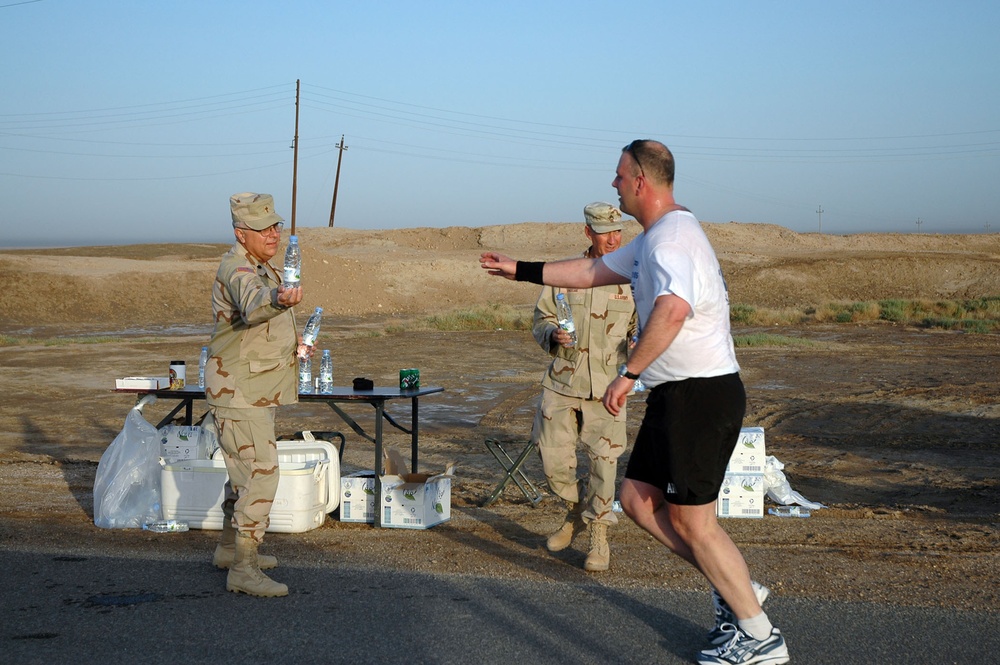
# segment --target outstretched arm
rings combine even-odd
[[[612,271],[599,259],[577,258],[541,264],[542,283],[547,285],[574,288],[588,288],[605,285],[629,283],[629,278]],[[491,275],[504,277],[513,281],[517,278],[517,261],[496,252],[483,252],[480,259],[481,267]]]

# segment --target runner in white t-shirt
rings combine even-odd
[[[640,320],[640,333],[645,326],[657,298],[664,295],[675,294],[690,305],[691,309],[675,340],[642,373],[642,381],[651,388],[665,381],[675,381],[695,377],[710,377],[739,372],[729,325],[729,302],[720,267],[709,241],[694,215],[682,208],[669,212],[627,246],[604,257],[604,264],[618,274],[630,278]]]
[[[728,296],[716,255],[695,217],[673,200],[674,160],[667,146],[655,141],[637,139],[623,149],[613,183],[619,195],[621,211],[635,217],[645,231],[624,248],[598,259],[581,258],[548,263],[516,261],[494,252],[483,252],[480,263],[491,275],[561,287],[580,288],[631,283],[641,328],[638,344],[602,398],[606,410],[617,415],[640,375],[650,389],[645,416],[636,439],[619,495],[625,513],[662,544],[697,568],[711,582],[716,624],[707,637],[713,647],[698,654],[698,662],[704,665],[732,663],[788,663],[788,652],[783,636],[760,607],[770,591],[752,580],[742,554],[716,520],[716,503],[727,464],[739,437],[747,402],[730,334]]]

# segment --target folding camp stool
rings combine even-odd
[[[521,466],[535,447],[533,440],[527,441],[517,458],[513,459],[505,447],[515,445],[521,442],[505,442],[495,439],[485,439],[485,445],[505,470],[506,474],[488,498],[483,502],[482,507],[488,506],[498,498],[508,483],[512,480],[531,503],[534,507],[543,499],[543,495],[524,473]]]

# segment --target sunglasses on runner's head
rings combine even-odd
[[[639,168],[641,177],[645,177],[644,170],[642,164],[636,151],[636,145],[642,141],[640,140],[634,140],[624,148],[624,151],[630,154],[636,163]]]

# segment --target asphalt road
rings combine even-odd
[[[285,565],[273,571],[273,577],[290,585],[288,598],[261,599],[225,592],[225,574],[204,561],[113,557],[18,551],[10,541],[0,553],[0,663],[95,664],[261,663],[306,665],[312,663],[561,664],[692,663],[711,620],[707,594],[664,590],[610,588],[594,581],[577,584],[504,581],[480,577]],[[908,608],[888,605],[799,600],[771,596],[766,609],[786,635],[793,663],[850,665],[892,663],[973,665],[997,662],[1000,651],[1000,613]]]

